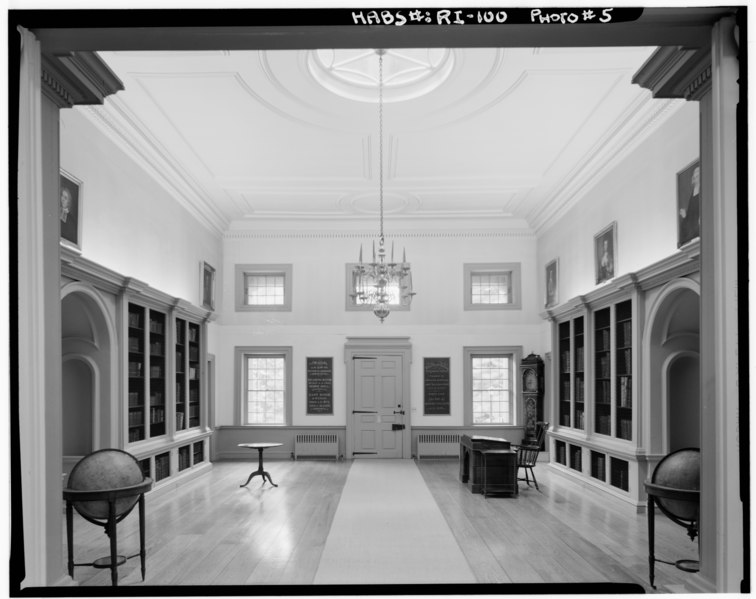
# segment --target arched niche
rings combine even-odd
[[[684,441],[690,446],[700,447],[700,329],[700,287],[694,280],[686,278],[672,280],[662,288],[651,305],[644,337],[645,377],[645,394],[647,398],[643,427],[646,445],[651,455],[661,456],[669,453],[674,445]],[[696,427],[691,431],[690,426],[693,422]]]
[[[95,288],[86,283],[73,282],[64,285],[61,291],[62,389],[62,416],[63,465],[65,474],[83,455],[80,451],[92,451],[106,447],[120,447],[120,441],[117,412],[118,401],[117,366],[117,338],[112,308]],[[83,435],[89,439],[76,438]]]

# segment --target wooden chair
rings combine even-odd
[[[538,422],[536,425],[536,435],[535,439],[514,447],[517,452],[517,458],[518,474],[520,469],[524,470],[525,474],[524,478],[518,478],[518,480],[524,480],[530,487],[530,477],[531,475],[536,488],[540,491],[533,469],[536,465],[537,461],[549,423],[545,422]]]

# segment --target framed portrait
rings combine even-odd
[[[545,307],[553,307],[559,302],[558,293],[558,259],[555,259],[545,265]]]
[[[59,191],[60,195],[59,202],[60,232],[60,242],[80,250],[81,249],[82,195],[81,190],[82,186],[82,182],[69,173],[61,170],[60,174]]]
[[[200,272],[201,290],[201,303],[202,307],[211,310],[215,310],[215,269],[207,263],[203,261],[201,264]]]
[[[677,200],[678,248],[699,237],[700,233],[700,161],[696,160],[677,173]]]
[[[610,280],[615,276],[617,265],[617,227],[615,221],[594,236],[594,248],[596,280],[597,284]]]

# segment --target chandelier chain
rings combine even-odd
[[[383,243],[384,235],[383,208],[383,120],[383,53],[379,53],[379,141],[379,191],[380,213],[380,239]]]

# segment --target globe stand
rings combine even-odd
[[[63,497],[66,502],[66,514],[68,553],[68,573],[73,578],[74,566],[91,566],[102,569],[110,569],[112,585],[117,587],[118,581],[117,568],[129,559],[140,556],[142,581],[146,572],[145,562],[146,558],[144,525],[145,517],[144,493],[152,488],[152,480],[144,476],[136,459],[124,451],[113,449],[104,449],[89,454],[77,463],[68,477],[68,488],[63,490]],[[74,563],[73,513],[74,509],[86,520],[104,528],[110,543],[110,555],[98,559],[90,563]],[[117,526],[138,504],[140,549],[138,553],[128,557],[117,553]]]
[[[686,572],[699,572],[699,560],[683,559],[672,562],[656,558],[654,549],[655,507],[677,524],[687,529],[687,533],[691,540],[695,540],[698,534],[700,491],[700,450],[693,448],[687,448],[670,453],[657,464],[650,481],[645,483],[648,500],[647,512],[648,516],[649,570],[649,579],[651,587],[655,589],[654,580],[654,562],[666,563]]]

